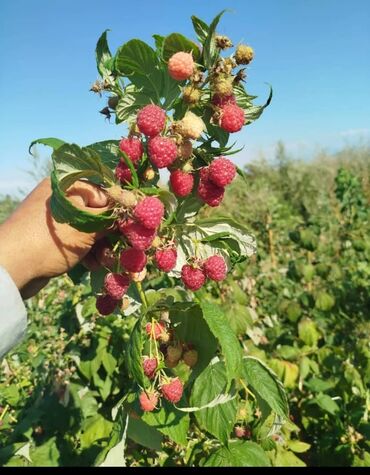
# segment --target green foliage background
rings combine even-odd
[[[0,465],[95,465],[112,461],[130,466],[217,465],[266,465],[287,466],[370,465],[370,390],[369,310],[370,306],[369,182],[370,152],[368,147],[347,148],[333,157],[323,153],[308,162],[289,159],[282,144],[278,144],[275,162],[260,161],[247,165],[245,182],[240,178],[234,182],[218,214],[228,213],[255,232],[258,245],[257,256],[238,265],[225,282],[209,284],[204,291],[204,300],[219,304],[227,317],[235,336],[242,342],[245,379],[250,382],[250,396],[237,406],[233,400],[219,406],[221,423],[215,422],[210,408],[196,413],[197,426],[191,425],[187,432],[188,419],[173,409],[169,426],[163,431],[161,411],[154,422],[152,413],[138,419],[134,401],[126,400],[125,411],[132,417],[114,420],[121,394],[130,392],[123,352],[117,342],[128,341],[132,323],[131,319],[98,318],[90,285],[75,285],[68,276],[55,279],[36,297],[27,302],[30,323],[26,340],[0,363]],[[225,365],[217,361],[198,376],[192,395],[199,401],[207,381],[225,378]],[[279,405],[281,387],[259,361],[264,362],[275,371],[287,391],[291,421],[280,428],[278,415],[285,412]],[[237,440],[233,434],[233,417],[250,428],[250,440]],[[16,204],[9,198],[1,200],[0,217],[4,218]],[[260,398],[270,404],[275,414],[274,419],[268,423],[269,414]],[[208,388],[207,402],[223,389]],[[181,304],[170,318],[183,318]],[[188,314],[189,332],[196,314]],[[124,446],[117,445],[124,432],[126,436]],[[220,446],[218,440],[229,439],[228,446]],[[180,366],[178,370],[186,379],[186,370]],[[210,309],[202,308],[205,318]],[[212,380],[206,372],[212,371]]]

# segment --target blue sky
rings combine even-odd
[[[1,106],[0,133],[0,193],[15,192],[18,187],[30,187],[31,183],[24,170],[29,169],[28,145],[35,138],[53,136],[82,145],[109,138],[120,138],[122,127],[108,124],[98,112],[105,105],[103,100],[89,92],[90,85],[97,77],[94,52],[97,39],[106,28],[110,28],[109,39],[112,52],[121,44],[134,37],[150,42],[152,33],[167,34],[176,31],[193,37],[190,15],[194,14],[208,22],[221,10],[228,7],[231,11],[224,16],[218,31],[231,37],[234,43],[245,42],[254,46],[256,58],[249,68],[247,86],[249,92],[259,96],[261,103],[267,95],[266,81],[274,86],[274,97],[272,104],[258,122],[246,128],[235,137],[245,148],[237,158],[239,164],[247,163],[262,152],[270,157],[277,141],[282,139],[296,156],[304,156],[315,148],[324,147],[332,150],[359,140],[370,140],[370,28],[370,0],[257,0],[212,0],[207,1],[151,0],[0,0],[0,102]],[[40,146],[41,155],[47,155],[47,150]]]

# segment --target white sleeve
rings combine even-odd
[[[0,267],[0,359],[12,348],[22,340],[25,334],[27,325],[27,314],[26,309],[19,292],[15,284],[10,276],[4,268]]]

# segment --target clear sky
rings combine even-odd
[[[0,0],[0,193],[13,192],[20,186],[29,186],[29,179],[23,170],[29,169],[28,144],[36,138],[53,136],[82,145],[109,138],[120,138],[122,127],[108,124],[98,112],[105,102],[88,90],[97,77],[94,50],[97,39],[105,29],[110,28],[109,39],[112,53],[121,44],[134,37],[150,42],[152,33],[165,34],[177,31],[189,36],[193,35],[190,17],[193,13],[208,22],[223,8],[231,9],[221,20],[219,32],[230,36],[234,43],[246,42],[254,47],[257,56],[249,68],[247,89],[263,101],[268,93],[266,82],[273,84],[275,94],[271,105],[260,119],[235,137],[245,148],[237,158],[239,164],[246,163],[262,151],[268,156],[279,139],[285,141],[289,150],[302,156],[315,147],[338,148],[347,142],[370,138],[370,0],[358,0],[203,0]]]

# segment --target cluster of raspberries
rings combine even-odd
[[[208,278],[214,281],[221,281],[226,278],[227,268],[224,258],[215,254],[202,262],[197,261],[193,264],[187,264],[182,267],[181,278],[186,288],[193,291],[199,290],[205,283],[207,278]]]
[[[187,365],[191,368],[196,365],[198,358],[198,354],[191,344],[184,344],[178,341],[173,340],[165,322],[153,320],[153,322],[146,325],[146,332],[149,338],[156,343],[157,341],[161,343],[160,352],[156,350],[157,356],[144,356],[142,362],[143,372],[151,381],[151,386],[149,390],[142,391],[139,396],[139,402],[142,410],[148,412],[152,411],[158,407],[159,400],[161,396],[171,403],[175,404],[180,401],[183,393],[183,384],[178,377],[168,377],[163,370],[164,367],[173,368],[182,360]]]

